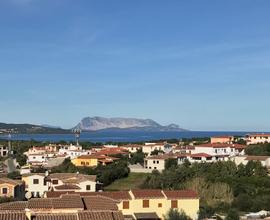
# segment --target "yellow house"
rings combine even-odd
[[[164,219],[164,217],[168,212],[171,208],[176,209],[184,211],[187,215],[193,219],[197,219],[199,208],[199,199],[196,193],[190,190],[180,191],[144,190],[133,190],[129,192],[131,199],[129,200],[125,200],[121,201],[118,205],[119,209],[123,212],[124,216],[132,216],[136,219],[149,219],[147,218],[156,219]]]
[[[17,199],[21,199],[24,198],[25,188],[25,187],[22,181],[16,180],[11,179],[3,177],[4,178],[0,178],[0,197],[12,197]]]
[[[117,210],[121,211],[126,219],[132,219],[141,220],[143,219],[162,220],[171,208],[176,209],[180,211],[184,211],[189,217],[193,219],[197,219],[198,215],[199,207],[199,198],[196,192],[189,190],[174,191],[160,190],[150,190],[145,190],[117,191],[111,192],[107,191],[103,192],[99,192],[79,193],[84,199],[85,203],[87,207],[87,201],[90,201],[90,205],[104,208],[109,211],[108,203],[108,197],[117,206]],[[48,198],[59,197],[64,193],[53,191],[55,192],[48,192],[47,195]],[[92,198],[96,196],[103,200],[97,204],[97,201]]]
[[[76,158],[71,161],[75,166],[80,166],[93,167],[98,165],[98,160],[99,158],[97,156],[93,155],[84,155],[80,156]]]

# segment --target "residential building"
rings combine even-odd
[[[211,144],[232,144],[234,139],[234,136],[214,136],[216,137],[211,137]]]
[[[48,159],[45,154],[29,154],[28,156],[27,163],[34,166],[43,166],[47,163]]]
[[[53,173],[48,176],[47,180],[49,187],[49,191],[63,191],[82,192],[95,192],[96,190],[96,176],[94,175],[87,175],[71,173]]]
[[[0,157],[4,157],[8,156],[9,151],[8,150],[8,146],[2,145],[0,145]]]
[[[146,157],[144,161],[144,168],[150,170],[156,170],[161,171],[165,169],[165,163],[167,159],[173,159],[177,160],[177,155],[175,154],[160,154],[162,155],[158,155],[150,156]]]
[[[152,152],[156,150],[161,151],[165,152],[163,151],[165,151],[164,147],[166,143],[167,144],[166,142],[162,142],[158,143],[144,143],[146,144],[142,146],[142,149],[143,153],[147,154],[145,155],[150,155],[151,153]]]
[[[247,145],[255,144],[270,143],[270,134],[266,134],[263,133],[259,134],[248,134],[246,137]]]
[[[23,199],[25,194],[25,187],[23,182],[18,180],[15,180],[3,177],[4,178],[0,178],[0,197],[12,197],[16,199]]]
[[[240,165],[241,164],[245,165],[250,161],[258,161],[262,163],[260,164],[268,169],[270,169],[270,156],[251,156],[245,155],[243,156],[239,156],[233,157],[230,159],[236,163],[236,165]]]
[[[235,144],[229,144],[223,143],[225,144],[215,143],[217,144],[206,143],[208,144],[194,145],[194,150],[191,150],[192,155],[193,154],[202,153],[208,154],[212,156],[216,156],[218,160],[218,157],[221,157],[228,156],[226,157],[240,155],[244,155],[244,150],[246,146],[245,145]]]
[[[13,202],[0,204],[0,219],[19,220],[54,220],[58,219],[65,220],[97,220],[101,219],[108,220],[124,220],[122,212],[117,209],[116,202],[109,198],[105,198],[97,196],[93,196],[89,198],[85,198],[78,195],[62,195],[58,198],[47,198],[31,199],[28,201]]]
[[[166,214],[171,208],[175,209],[182,210],[189,216],[193,219],[197,219],[198,215],[199,207],[199,198],[196,192],[189,190],[176,191],[158,190],[132,190],[130,191],[102,192],[88,193],[79,193],[84,200],[86,208],[92,207],[106,207],[106,210],[117,210],[121,211],[126,219],[163,219]],[[53,192],[53,191],[46,194],[47,198],[58,198],[64,195],[67,196],[73,194],[69,193]]]
[[[82,166],[89,167],[94,167],[98,165],[99,164],[106,165],[111,163],[119,159],[117,158],[116,158],[108,156],[96,154],[91,154],[93,155],[83,155],[76,158],[71,161],[74,165],[78,167]]]
[[[25,182],[26,192],[26,198],[37,197],[44,197],[44,194],[49,191],[61,191],[84,192],[92,192],[96,191],[96,175],[87,175],[72,173],[56,173],[50,174],[46,173],[32,173],[28,174],[24,174],[21,179]]]
[[[59,155],[63,155],[67,158],[73,159],[82,155],[90,155],[91,153],[91,151],[85,150],[82,149],[82,146],[78,145],[67,145],[65,146],[61,146],[59,150]]]
[[[131,144],[127,145],[121,146],[121,148],[125,149],[125,150],[130,152],[131,153],[135,153],[140,150],[142,150],[142,145],[134,144]]]

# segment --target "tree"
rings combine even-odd
[[[239,215],[237,211],[238,210],[232,209],[231,208],[228,212],[227,216],[226,216],[225,220],[239,220]]]
[[[186,215],[185,212],[177,210],[178,209],[170,209],[164,218],[166,220],[191,220],[191,218]]]
[[[170,159],[166,159],[165,162],[165,169],[167,170],[168,169],[177,167],[177,159],[169,158]]]

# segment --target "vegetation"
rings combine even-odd
[[[176,209],[170,209],[164,218],[166,220],[191,220],[191,218],[186,215],[185,212],[181,211],[179,211]]]
[[[130,155],[129,163],[132,164],[136,164],[138,163],[142,165],[144,164],[144,159],[145,155],[142,151],[141,149],[139,150],[136,151],[138,152],[132,153]]]
[[[251,211],[270,210],[270,178],[267,174],[266,168],[262,167],[260,162],[249,161],[247,165],[236,166],[234,162],[230,161],[225,162],[207,163],[196,164],[198,163],[191,164],[187,162],[181,165],[173,166],[166,166],[166,169],[161,173],[157,171],[153,171],[151,175],[147,176],[142,188],[171,189],[193,189],[199,193],[201,206],[200,217],[210,217],[215,212],[228,213],[232,206],[238,210],[236,211]]]
[[[103,186],[107,186],[116,180],[122,178],[127,177],[129,173],[129,169],[126,161],[124,160],[120,160],[116,161],[113,163],[105,166],[101,165],[98,165],[98,166],[94,168],[86,167],[77,167],[71,163],[70,159],[65,159],[63,163],[59,166],[58,167],[52,168],[51,172],[54,173],[74,173],[78,172],[83,174],[92,175],[97,175],[97,180],[103,183]]]
[[[121,190],[125,190],[136,189],[140,188],[143,183],[149,174],[143,173],[129,173],[128,177],[120,179],[119,179],[115,181],[111,184],[106,187],[105,190],[114,191]]]
[[[263,156],[270,156],[270,145],[268,142],[267,144],[263,144],[251,145],[247,146],[247,148],[245,150],[246,154],[250,155]]]

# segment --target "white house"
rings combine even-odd
[[[262,133],[260,134],[248,134],[246,137],[247,145],[256,144],[266,143],[270,143],[270,134],[266,134]]]
[[[240,165],[241,164],[245,165],[249,162],[247,161],[257,161],[261,162],[262,166],[264,166],[269,169],[270,167],[270,156],[235,156],[237,157],[233,157],[230,159],[236,163],[236,165]]]
[[[142,149],[142,145],[134,144],[128,144],[130,145],[125,145],[120,147],[122,148],[130,152],[130,153],[134,153],[137,152],[137,151]]]
[[[165,169],[165,161],[168,159],[173,159],[177,160],[177,155],[173,154],[161,154],[163,155],[158,155],[150,156],[146,157],[144,161],[144,168],[150,170],[156,170],[161,171]]]
[[[59,155],[65,155],[66,159],[67,158],[73,159],[78,157],[82,155],[90,155],[91,153],[91,151],[84,150],[83,151],[82,146],[78,145],[67,145],[65,146],[61,146],[59,150]]]
[[[162,142],[160,143],[144,143],[146,144],[142,146],[142,149],[143,153],[147,154],[145,155],[150,155],[152,151],[157,150],[162,151],[166,150],[164,148],[165,144],[167,144],[166,142]]]
[[[31,154],[29,155],[28,156],[27,163],[33,165],[42,166],[46,164],[48,160],[48,157],[44,154]]]
[[[208,154],[214,156],[228,156],[244,155],[244,151],[245,147],[244,145],[236,144],[225,144],[217,143],[213,144],[209,143],[208,144],[196,145],[194,146],[194,150],[190,151],[193,153],[191,154],[203,153]]]
[[[25,183],[26,187],[26,192],[27,197],[44,197],[45,193],[49,191],[62,191],[83,192],[96,192],[96,175],[86,175],[74,173],[55,173],[51,174],[45,173],[30,173],[22,175],[22,179]]]

